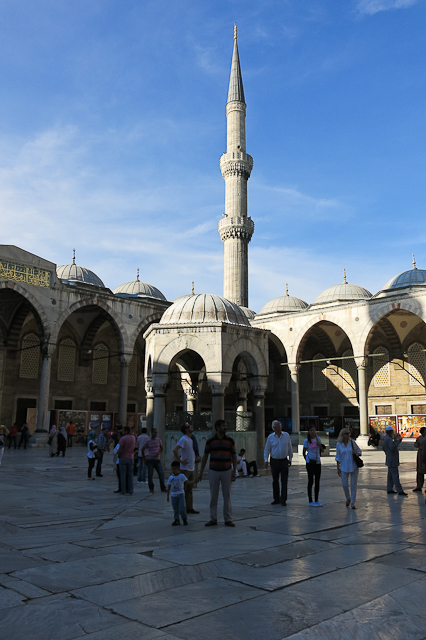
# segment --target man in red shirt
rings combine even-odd
[[[72,447],[73,436],[74,430],[75,429],[74,425],[71,420],[71,422],[68,425],[66,431],[67,429],[67,445],[68,447]]]
[[[156,469],[160,482],[161,491],[166,492],[167,491],[164,480],[164,475],[160,459],[160,455],[163,450],[163,446],[161,441],[157,436],[157,429],[153,428],[151,431],[151,436],[145,443],[142,449],[142,452],[148,468],[148,483],[150,492],[154,493],[153,472],[154,468]]]
[[[133,496],[133,474],[134,452],[136,440],[134,436],[130,434],[130,427],[124,427],[124,436],[119,441],[119,449],[117,453],[119,460],[119,464],[121,487],[121,495],[126,495],[126,485],[129,494]]]

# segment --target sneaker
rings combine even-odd
[[[387,494],[396,494],[397,492],[393,490],[389,491],[387,491]]]
[[[94,477],[89,477],[91,478],[87,478],[87,480],[92,481],[96,480],[95,479]]]
[[[140,484],[143,482],[141,480],[137,480],[137,483]]]
[[[422,492],[422,489],[421,488],[417,488],[417,487],[411,491],[416,492]]]
[[[251,474],[247,477],[252,478],[253,476],[253,474]]]
[[[354,503],[351,503],[350,506],[351,509],[356,510],[356,507]]]
[[[225,524],[225,526],[231,527],[235,527],[235,525],[233,521],[226,521]]]
[[[175,520],[172,522],[172,526],[176,526],[180,525],[180,521],[179,520]]]
[[[347,499],[346,502],[346,507],[349,507],[350,503],[350,499]]]
[[[217,521],[210,521],[206,523],[205,524],[206,527],[215,526],[217,525]]]
[[[322,502],[321,504],[318,500],[315,504],[315,506],[320,507],[324,506],[322,504]]]
[[[318,506],[316,504],[316,503],[311,501],[310,503],[309,501],[309,506],[312,507]]]
[[[147,484],[147,481],[146,480],[142,480],[142,484]]]
[[[405,496],[409,495],[405,492],[403,491],[399,492],[398,491],[398,495]]]
[[[187,520],[183,520],[183,524],[186,525],[188,525],[188,521]]]

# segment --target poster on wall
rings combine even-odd
[[[370,428],[376,432],[380,432],[384,434],[386,426],[391,426],[395,431],[396,427],[396,415],[381,415],[379,416],[369,416],[369,420]]]
[[[101,427],[102,429],[106,428],[109,430],[113,429],[112,428],[112,422],[113,414],[111,413],[104,413],[103,415],[102,413],[101,423]]]
[[[397,430],[403,439],[406,438],[411,438],[416,439],[420,434],[420,429],[426,426],[426,415],[397,415]]]
[[[57,425],[60,427],[64,426],[66,428],[68,424],[73,423],[75,427],[74,432],[74,443],[84,443],[84,437],[86,422],[86,418],[87,414],[86,411],[58,410],[57,419]]]
[[[89,422],[88,420],[89,431],[94,430],[95,432],[98,428],[100,423],[100,415],[97,413],[89,413]]]

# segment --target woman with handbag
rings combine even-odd
[[[305,459],[308,478],[307,492],[308,492],[309,505],[313,507],[321,507],[322,505],[318,500],[319,496],[321,469],[321,451],[325,448],[320,439],[316,434],[316,427],[311,427],[308,432],[308,437],[304,440],[303,449],[303,455]],[[312,488],[315,483],[315,501],[312,500]]]
[[[340,431],[336,445],[336,452],[337,472],[341,480],[346,499],[346,506],[352,509],[356,509],[355,503],[358,477],[358,468],[363,466],[363,462],[360,458],[362,452],[356,443],[351,439],[349,428],[345,427]],[[349,493],[349,475],[350,478],[351,489]]]

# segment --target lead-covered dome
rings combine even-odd
[[[255,318],[256,314],[253,310],[249,309],[248,307],[240,306],[240,308],[245,315],[248,319],[249,321]]]
[[[327,289],[318,296],[314,303],[315,305],[320,304],[324,304],[334,302],[345,302],[371,299],[372,295],[369,291],[362,287],[357,285],[351,284],[346,281],[346,275],[344,269],[344,279],[342,283],[331,287]]]
[[[155,298],[166,301],[165,296],[155,287],[149,284],[139,281],[139,269],[137,269],[137,275],[136,280],[121,285],[112,291],[114,294],[122,297],[143,298]]]
[[[250,326],[249,320],[239,306],[232,302],[220,296],[212,294],[193,294],[180,297],[167,309],[160,320],[160,324],[184,324],[218,322],[223,322],[233,324]]]
[[[407,271],[405,271],[397,275],[387,282],[382,291],[392,290],[409,287],[413,286],[426,285],[426,270],[416,268],[416,264],[415,259],[413,253],[413,268]]]
[[[308,304],[302,300],[296,297],[288,295],[288,285],[286,285],[286,291],[285,295],[276,298],[270,301],[263,306],[259,314],[280,313],[288,313],[300,311],[306,309],[308,306]]]
[[[105,288],[105,286],[101,279],[92,271],[80,266],[75,263],[75,250],[73,250],[73,259],[71,264],[58,266],[56,269],[57,276],[63,283],[68,284],[82,283],[92,285],[103,288]]]

